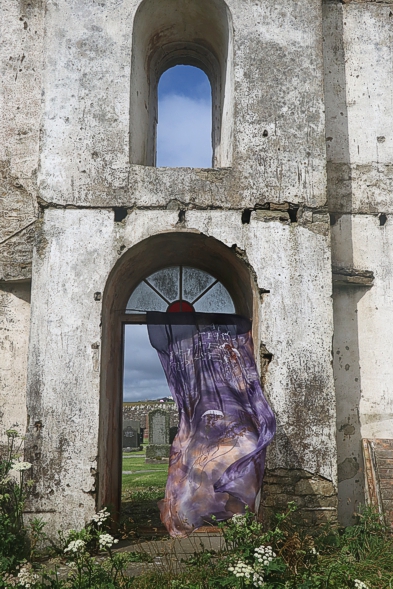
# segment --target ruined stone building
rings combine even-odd
[[[369,497],[388,511],[393,507],[382,486],[366,485],[378,460],[378,444],[388,448],[393,434],[393,78],[392,73],[393,1],[387,0],[1,0],[1,80],[0,351],[0,412],[3,431],[16,424],[26,435],[26,458],[32,462],[36,487],[30,510],[49,522],[48,531],[82,526],[102,504],[119,505],[122,391],[122,325],[131,320],[124,310],[131,293],[144,278],[165,267],[183,265],[203,269],[219,280],[230,293],[237,313],[252,318],[256,355],[267,397],[277,417],[277,435],[269,450],[263,505],[279,507],[294,499],[311,522],[337,517],[343,523],[351,523],[355,507]],[[155,167],[157,86],[161,73],[177,64],[197,65],[207,73],[213,90],[213,161],[211,169]]]

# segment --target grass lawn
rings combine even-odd
[[[123,455],[122,470],[133,474],[122,474],[122,516],[124,537],[152,537],[166,535],[166,531],[161,523],[157,501],[164,497],[168,468],[168,463],[157,464],[145,463],[145,452],[135,452],[128,455]]]
[[[165,487],[167,478],[167,469],[162,471],[158,471],[147,473],[140,473],[128,475],[123,475],[122,484],[123,494],[126,495],[129,491],[147,489],[151,487],[156,487],[161,488],[165,491]]]
[[[158,464],[150,464],[145,462],[145,456],[143,456],[123,458],[122,467],[122,471],[130,471],[145,470],[143,471],[150,470],[163,470],[167,471],[168,467],[168,463],[162,462],[162,464],[158,463]]]

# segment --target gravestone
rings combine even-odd
[[[169,440],[170,444],[172,444],[178,432],[178,427],[177,425],[175,426],[170,427],[169,434]]]
[[[170,448],[170,416],[168,412],[160,409],[156,409],[148,413],[149,427],[149,444],[146,449],[146,460],[160,460],[169,458]]]
[[[143,434],[140,425],[139,421],[133,420],[123,420],[123,449],[129,449],[130,451],[137,450],[141,449],[141,445],[143,440]]]

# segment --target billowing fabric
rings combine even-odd
[[[179,429],[171,448],[165,499],[159,502],[161,519],[171,536],[184,537],[196,529],[212,522],[212,514],[220,521],[231,518],[235,513],[243,513],[247,505],[254,512],[257,497],[262,485],[266,448],[275,433],[275,418],[263,394],[254,358],[250,320],[235,315],[190,313],[162,313],[150,312],[147,316],[150,342],[158,352],[172,395],[179,408]]]

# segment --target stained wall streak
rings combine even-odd
[[[393,438],[392,401],[391,391],[393,382],[391,349],[393,344],[390,326],[392,307],[390,292],[393,238],[391,227],[393,176],[393,141],[391,111],[393,84],[391,51],[393,30],[392,5],[390,1],[377,2],[354,0],[347,2],[325,2],[324,7],[324,40],[328,200],[332,228],[332,259],[335,270],[348,269],[353,277],[345,283],[340,279],[334,289],[334,322],[333,359],[336,391],[339,498],[339,519],[344,524],[352,524],[358,504],[364,502],[364,469],[361,440],[365,438]]]

